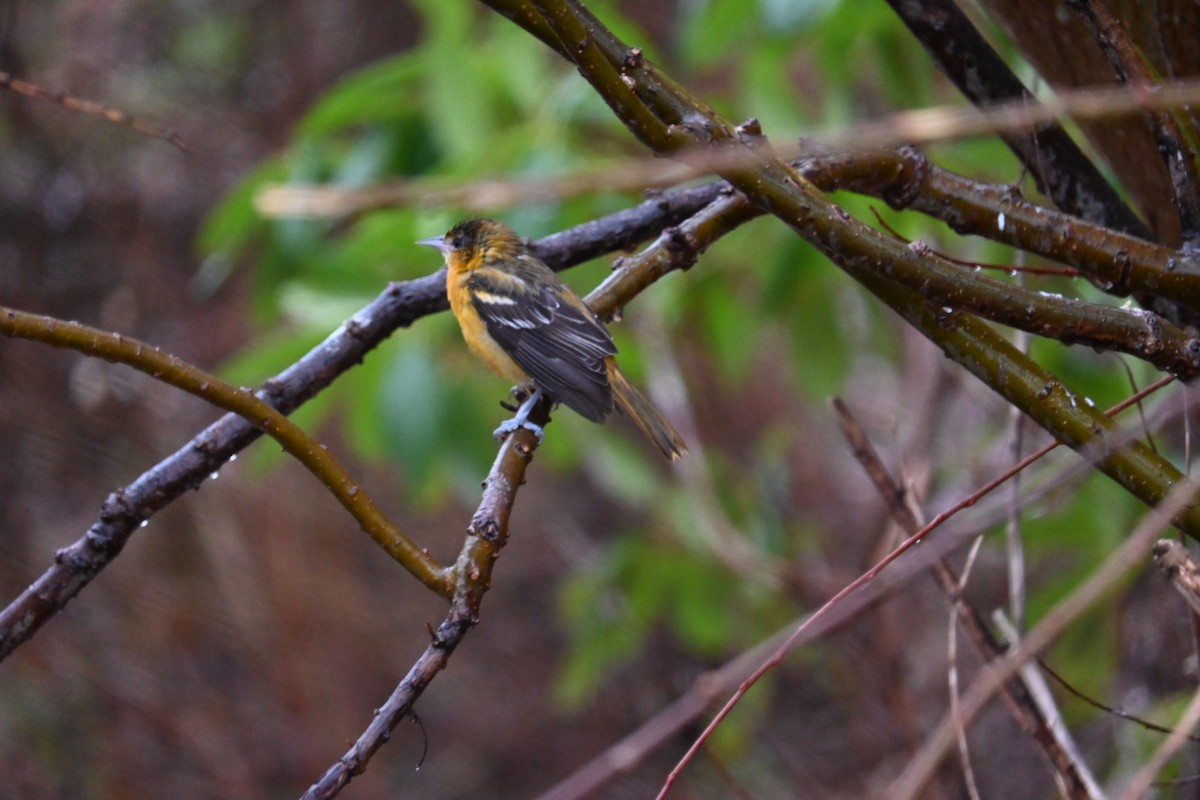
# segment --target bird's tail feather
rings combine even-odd
[[[646,436],[650,440],[672,461],[679,459],[688,449],[682,438],[642,393],[628,381],[615,364],[610,362],[609,369],[609,378],[615,400],[620,409],[633,420]]]

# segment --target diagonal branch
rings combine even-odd
[[[961,701],[959,719],[943,719],[935,731],[884,795],[895,800],[921,796],[938,764],[952,746],[954,726],[969,724],[997,690],[1017,673],[1021,666],[1035,657],[1053,642],[1074,621],[1104,595],[1131,566],[1141,563],[1154,538],[1182,508],[1194,501],[1198,486],[1189,479],[1182,479],[1160,505],[1148,513],[1126,540],[1076,589],[1040,621],[1017,647],[983,673],[968,689]]]
[[[1188,254],[1085,221],[1081,218],[1030,202],[1008,185],[990,184],[972,180],[932,164],[912,147],[842,158],[846,166],[838,168],[818,157],[798,164],[821,189],[845,188],[882,197],[894,208],[916,210],[946,222],[958,233],[979,235],[1076,268],[1085,273],[1102,290],[1117,297],[1131,294],[1140,297],[1155,295],[1200,311],[1200,264]],[[828,170],[832,179],[822,176]]]
[[[1000,103],[1019,101],[1032,107],[1041,105],[953,0],[888,0],[894,11],[926,49],[937,65],[975,105],[984,108]],[[1061,209],[1082,218],[1151,242],[1155,237],[1058,123],[1043,123],[1026,132],[1001,132],[1001,137],[1033,177],[1038,187]]]
[[[1174,203],[1178,212],[1184,241],[1189,248],[1195,246],[1200,236],[1200,185],[1193,156],[1177,121],[1167,110],[1146,111],[1146,122],[1152,133],[1171,180]],[[1105,5],[1091,0],[1069,0],[1068,4],[1082,16],[1115,72],[1118,82],[1129,85],[1139,95],[1150,95],[1155,84],[1146,67],[1116,20]]]
[[[1062,746],[1024,683],[1015,679],[1004,683],[1000,691],[1014,719],[1039,748],[1068,790],[1068,797],[1086,800],[1091,796],[1088,789],[1088,780],[1070,755]],[[884,466],[875,449],[856,419],[841,400],[835,398],[832,404],[844,436],[851,447],[854,456],[871,480],[894,522],[909,536],[916,534],[921,527],[915,515],[903,501],[903,489]],[[960,625],[967,634],[984,663],[990,662],[1004,655],[1005,648],[992,634],[980,612],[962,594],[959,580],[945,559],[934,560],[929,570],[951,604]]]
[[[244,418],[231,414],[212,423],[175,452],[105,499],[98,518],[80,539],[57,552],[53,564],[0,613],[0,661],[29,639],[117,557],[143,522],[204,481],[234,455],[253,443],[262,432]],[[266,382],[256,396],[285,415],[292,412],[357,364],[394,331],[447,308],[444,271],[422,278],[393,284],[296,363]],[[548,237],[535,244],[540,257],[558,270],[619,248],[628,248],[681,220],[717,196],[719,190],[701,187],[665,195]],[[616,308],[629,298],[612,303]]]
[[[0,307],[0,332],[12,337],[70,349],[131,367],[238,415],[269,435],[321,481],[367,533],[389,554],[430,589],[449,597],[451,588],[444,570],[382,513],[366,491],[359,486],[331,452],[322,446],[284,415],[247,390],[235,388],[214,376],[174,356],[135,339],[80,324]]]
[[[127,127],[143,135],[163,140],[184,152],[188,151],[188,146],[182,135],[173,130],[159,126],[133,116],[123,110],[62,92],[47,89],[37,84],[22,80],[4,71],[0,71],[0,87],[28,97],[55,103],[72,111],[101,117],[115,124]]]
[[[960,311],[934,311],[921,291],[896,282],[908,280],[920,285],[922,271],[933,264],[932,276],[954,278],[947,270],[956,269],[925,253],[919,254],[855,220],[819,194],[796,170],[772,157],[768,147],[753,136],[753,129],[738,131],[705,106],[689,105],[689,95],[644,59],[624,64],[619,75],[611,60],[616,54],[629,51],[606,28],[589,16],[588,35],[609,48],[609,63],[591,73],[590,64],[576,64],[601,95],[614,90],[614,82],[634,86],[649,106],[688,120],[698,146],[720,141],[730,148],[739,148],[745,165],[720,171],[723,177],[759,206],[774,214],[896,311],[953,358],[1063,442],[1094,459],[1095,466],[1148,504],[1158,504],[1181,477],[1176,468],[1138,442],[1122,443],[1111,422],[1044,369],[1011,346],[977,318]],[[1200,508],[1188,508],[1177,522],[1193,536],[1200,535]],[[577,10],[577,5],[559,0],[539,0],[538,7]],[[960,292],[965,296],[973,291],[973,280],[962,282]],[[513,0],[485,0],[510,7]],[[960,309],[963,297],[948,297]]]
[[[485,481],[482,499],[467,531],[467,538],[453,570],[456,580],[450,607],[444,620],[432,634],[430,644],[413,665],[352,747],[321,776],[302,796],[307,800],[335,797],[355,776],[364,773],[370,759],[389,737],[396,726],[408,714],[427,686],[446,665],[451,655],[473,625],[478,622],[481,601],[491,582],[492,569],[509,535],[509,514],[538,442],[528,430],[521,428],[505,440]],[[547,420],[544,406],[534,413],[534,421],[544,424]]]
[[[509,536],[508,517],[538,441],[523,427],[504,441],[484,485],[483,497],[468,529],[468,537],[451,573],[456,581],[450,609],[429,645],[358,740],[305,794],[306,800],[331,797],[367,767],[367,763],[397,725],[407,714],[471,627],[478,621],[479,608],[491,582],[492,567]],[[676,229],[669,228],[640,254],[626,258],[614,274],[586,297],[588,304],[602,317],[610,316],[644,289],[676,269],[686,269],[714,241],[746,219],[738,211],[749,208],[744,202],[733,209],[733,195],[718,199]],[[534,421],[544,427],[548,421],[544,404]]]

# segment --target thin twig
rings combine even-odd
[[[947,678],[950,712],[953,718],[958,718],[959,688],[959,677],[957,649],[958,617],[964,616],[964,610],[959,607],[965,604],[964,594],[971,570],[983,541],[983,536],[976,536],[972,544],[958,580],[950,586],[954,591],[952,601],[958,614],[948,616],[947,651]],[[970,800],[981,800],[970,755],[965,723],[956,726],[955,737],[965,785]],[[969,614],[972,618],[978,613],[972,610]],[[995,653],[987,653],[985,658],[993,657]]]
[[[1143,766],[1133,777],[1118,796],[1118,800],[1137,800],[1145,797],[1154,780],[1170,758],[1189,740],[1189,732],[1195,729],[1200,722],[1200,689],[1197,689],[1187,707],[1169,736],[1163,741]]]
[[[1200,572],[1184,546],[1177,541],[1164,539],[1156,543],[1153,549],[1154,560],[1172,585],[1181,595],[1195,613],[1200,614]]]
[[[1189,503],[1194,501],[1198,485],[1185,477],[1178,482],[1161,504],[1149,512],[1125,541],[1078,587],[1052,610],[1032,629],[1019,646],[981,675],[964,694],[959,715],[966,723],[974,718],[998,689],[1016,673],[1022,665],[1043,651],[1090,607],[1103,596],[1128,569],[1139,563],[1154,537]],[[943,720],[898,778],[885,792],[886,797],[897,800],[919,797],[954,740],[954,728],[959,722],[948,718]]]
[[[953,607],[948,640],[948,676],[951,718],[956,719],[959,700],[957,660],[957,626],[961,625],[985,664],[1002,656],[1006,650],[989,631],[982,615],[963,597],[967,578],[983,536],[975,536],[967,559],[960,576],[956,577],[950,566],[942,559],[931,563],[931,573]],[[1002,687],[1003,697],[1015,720],[1042,751],[1054,771],[1055,776],[1066,789],[1068,797],[1083,800],[1090,797],[1087,787],[1087,776],[1080,768],[1078,762],[1063,749],[1034,700],[1020,683],[1013,681]],[[921,529],[915,513],[903,502],[901,487],[886,469],[867,436],[844,403],[835,398],[831,404],[838,418],[839,425],[856,459],[870,478],[893,519],[910,537]],[[969,794],[978,797],[967,749],[965,725],[958,725],[955,734]]]
[[[98,518],[79,540],[58,551],[52,565],[0,612],[0,661],[33,636],[117,557],[141,525],[187,491],[197,488],[233,456],[255,441],[262,432],[240,416],[229,414],[210,425],[175,452],[105,499]],[[444,270],[422,278],[394,283],[297,362],[266,382],[256,396],[282,413],[291,413],[357,364],[394,331],[447,308]],[[580,225],[533,243],[540,257],[557,270],[652,237],[665,226],[678,222],[720,195],[720,187],[700,187],[654,197],[637,206]],[[617,307],[631,299],[615,295],[594,300]],[[613,289],[624,291],[630,283]]]
[[[194,395],[224,410],[235,413],[275,439],[284,449],[319,479],[368,534],[390,555],[429,588],[448,597],[451,587],[444,570],[380,511],[366,490],[356,482],[334,455],[285,416],[248,390],[236,388],[197,367],[141,341],[77,323],[0,307],[0,333],[13,337],[76,350],[87,355],[127,365],[163,382]]]
[[[1022,535],[1019,499],[1021,475],[1018,471],[1008,487],[1008,517],[1005,524],[1005,550],[1007,567],[1008,599],[1009,612],[1016,631],[1021,632],[1025,630],[1026,613],[1026,567],[1024,541]],[[1024,417],[1017,408],[1013,407],[1008,411],[1012,437],[1010,451],[1014,463],[1020,460],[1024,442]],[[1028,354],[1031,336],[1022,330],[1014,338],[1014,346]],[[1025,251],[1019,251],[1016,255],[1016,260],[1023,264],[1025,259]],[[1025,276],[1017,275],[1016,281],[1023,284]]]
[[[175,131],[152,124],[142,120],[114,107],[83,99],[61,92],[46,89],[34,83],[16,78],[9,73],[0,71],[0,88],[4,88],[29,97],[54,103],[72,111],[98,116],[116,124],[124,126],[144,135],[163,140],[184,152],[188,150],[186,142],[180,134]]]
[[[1093,800],[1102,800],[1105,796],[1103,791],[1080,751],[1064,720],[1053,695],[1043,675],[1033,663],[1025,663],[1018,672],[1020,684],[1044,721],[1049,734],[1054,740],[1058,749],[1072,765],[1080,784],[1076,795]],[[1020,641],[1021,632],[1005,615],[1001,609],[994,609],[992,618],[1001,635],[1007,640],[1010,649]],[[1066,798],[1072,796],[1073,787],[1066,784],[1063,775],[1055,775],[1062,793]]]
[[[1049,666],[1044,659],[1038,659],[1038,667],[1048,675],[1066,691],[1085,703],[1107,714],[1135,723],[1148,730],[1163,733],[1170,733],[1172,728],[1152,722],[1143,718],[1114,707],[1104,704],[1082,692]],[[1190,735],[1190,739],[1195,742],[1200,742],[1200,735]],[[1157,542],[1154,549],[1158,548]]]
[[[371,758],[384,743],[438,673],[446,666],[450,656],[479,618],[480,604],[490,584],[494,565],[509,536],[509,515],[518,490],[522,483],[538,440],[522,427],[504,441],[485,481],[480,503],[467,530],[467,536],[454,568],[457,583],[446,618],[432,634],[430,644],[413,665],[352,747],[325,772],[303,795],[304,800],[323,800],[336,796],[353,778],[365,771]],[[545,403],[534,414],[534,422],[547,422]]]

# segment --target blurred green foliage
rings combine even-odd
[[[242,384],[255,384],[295,359],[391,281],[425,275],[440,267],[438,256],[413,241],[445,231],[463,213],[453,208],[409,207],[372,211],[351,222],[261,218],[254,209],[254,195],[271,183],[359,187],[406,176],[457,179],[552,176],[641,152],[583,80],[518,28],[472,4],[420,1],[424,30],[419,46],[348,77],[324,96],[295,128],[290,146],[249,175],[212,213],[198,241],[212,275],[235,263],[252,264],[262,337],[224,370]],[[691,391],[706,394],[710,426],[757,411],[749,391],[767,371],[791,395],[818,409],[864,364],[898,364],[905,358],[895,319],[807,245],[772,220],[761,219],[729,235],[685,275],[673,275],[629,308],[630,323],[614,327],[626,370],[644,386],[646,360],[670,358],[683,365]],[[613,668],[634,658],[648,636],[663,632],[699,656],[715,661],[750,644],[797,612],[785,591],[765,589],[756,573],[734,570],[691,533],[703,522],[688,485],[668,476],[627,424],[599,428],[560,410],[538,457],[552,470],[585,476],[595,490],[628,510],[628,528],[618,531],[562,590],[561,615],[570,642],[556,694],[568,706],[584,702]],[[671,38],[654,42],[606,3],[589,6],[734,118],[757,116],[776,141],[870,116],[957,99],[885,5],[832,0],[803,2],[714,0],[686,4]],[[489,433],[504,413],[496,404],[508,391],[468,355],[449,314],[406,329],[298,415],[310,427],[335,417],[359,458],[392,465],[403,478],[403,501],[429,509],[456,498],[470,504],[495,450]],[[830,536],[810,519],[800,519],[788,496],[797,475],[788,453],[805,433],[785,418],[761,417],[755,440],[705,440],[714,496],[707,499],[764,559],[787,568]],[[1065,564],[1035,595],[1036,614],[1101,557],[1137,506],[1096,477],[1065,506],[1030,523],[1034,553]],[[921,239],[957,258],[1010,264],[1010,249],[955,236],[926,217],[889,211],[883,202],[840,193],[837,199],[852,213],[873,224],[875,212],[906,239]],[[557,231],[638,201],[633,195],[602,193],[504,209],[496,214],[530,238]],[[1127,379],[1110,358],[1089,366],[1055,344],[1038,345],[1034,352],[1103,404],[1127,392]],[[939,157],[981,179],[1012,180],[1019,173],[1009,152],[994,140],[938,146]],[[566,278],[584,293],[605,276],[607,263],[574,269]]]

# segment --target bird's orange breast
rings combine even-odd
[[[489,333],[483,320],[477,311],[467,284],[468,270],[452,263],[449,267],[447,277],[447,293],[452,310],[459,323],[468,348],[498,375],[516,385],[529,384],[530,376],[501,347]]]

